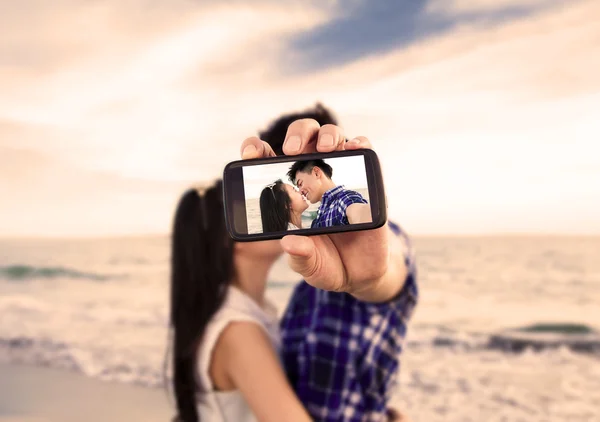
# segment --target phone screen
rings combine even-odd
[[[383,189],[378,170],[374,172],[373,160],[364,153],[353,151],[338,157],[335,153],[315,154],[236,162],[235,171],[230,167],[229,177],[225,174],[227,198],[236,197],[226,208],[234,208],[227,213],[237,219],[232,226],[236,228],[237,236],[245,234],[247,238],[281,237],[287,234],[313,234],[340,231],[370,228],[381,221],[380,204],[373,200],[383,197],[377,193]],[[231,177],[235,173],[239,177]]]

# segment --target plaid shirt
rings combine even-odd
[[[324,193],[321,202],[317,216],[311,224],[311,228],[316,228],[336,226],[349,224],[346,212],[347,207],[355,203],[360,203],[367,204],[368,202],[357,192],[346,189],[340,185]]]
[[[282,346],[282,360],[291,384],[299,398],[315,421],[386,421],[386,409],[392,392],[396,385],[403,342],[407,329],[407,325],[417,301],[418,294],[415,263],[408,238],[397,225],[390,222],[389,226],[396,235],[404,238],[406,246],[405,258],[409,271],[404,287],[395,299],[385,303],[370,303],[362,302],[347,293],[331,292],[315,288],[303,281],[297,285],[281,322]]]

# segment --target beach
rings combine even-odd
[[[0,422],[27,422],[39,421],[56,422],[87,421],[91,422],[122,421],[144,421],[151,422],[168,421],[174,414],[167,396],[164,390],[137,386],[128,384],[103,382],[69,371],[20,365],[0,365]]]
[[[415,421],[600,421],[600,354],[597,350],[577,351],[566,346],[514,352],[495,347],[491,339],[500,332],[540,323],[571,323],[590,331],[598,330],[600,291],[600,237],[485,237],[416,238],[419,278],[420,300],[407,334],[395,403]],[[168,299],[168,237],[67,240],[0,240],[0,421],[121,421],[167,421],[174,414],[162,383],[162,365],[166,350]],[[267,294],[282,313],[298,277],[281,260],[272,270]],[[536,334],[524,330],[521,335],[533,344]]]
[[[404,360],[401,381],[401,390],[395,403],[415,421],[580,421],[593,422],[598,421],[600,397],[600,365],[597,357],[573,354],[567,350],[507,356],[499,352],[482,353],[478,356],[460,349],[445,348],[429,351],[409,347]],[[122,421],[168,422],[174,413],[169,397],[164,389],[138,386],[125,383],[100,381],[71,371],[20,365],[0,365],[0,422],[72,422],[85,420],[91,422]]]

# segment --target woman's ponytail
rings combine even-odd
[[[177,207],[172,234],[171,262],[170,328],[172,332],[172,342],[173,384],[179,422],[198,422],[199,418],[196,405],[196,394],[202,387],[197,384],[197,351],[207,325],[214,314],[218,311],[226,297],[227,288],[233,276],[233,243],[225,228],[221,181],[206,190],[191,189],[184,194]]]

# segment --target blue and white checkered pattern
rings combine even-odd
[[[406,244],[405,260],[409,269],[409,275],[402,290],[393,301],[377,304],[362,302],[348,294],[316,289],[303,281],[296,287],[281,322],[282,342],[282,357],[289,379],[299,398],[315,421],[332,421],[345,422],[386,420],[386,408],[395,386],[400,364],[400,357],[409,319],[417,302],[418,294],[414,259],[408,238],[396,224],[388,223],[393,232],[404,239]]]
[[[347,207],[355,203],[369,203],[357,192],[346,189],[340,185],[324,193],[321,202],[317,216],[311,224],[311,228],[316,228],[336,226],[349,224],[346,212]]]

